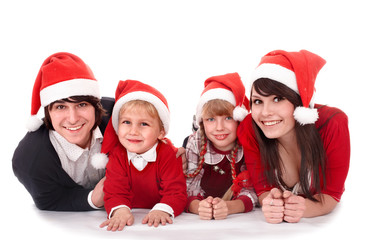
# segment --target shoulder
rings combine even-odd
[[[165,142],[164,140],[158,142],[158,145],[156,149],[158,157],[161,155],[167,156],[168,155],[174,155],[175,157],[176,152],[174,148],[169,142]]]
[[[316,123],[316,126],[319,130],[320,131],[324,128],[334,126],[332,127],[341,126],[347,126],[348,128],[348,118],[346,114],[341,110],[337,108],[324,105],[316,105],[314,106],[318,109],[319,117]]]

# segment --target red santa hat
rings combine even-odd
[[[77,56],[66,52],[61,52],[49,56],[43,63],[38,74],[33,88],[31,108],[31,116],[27,123],[27,129],[30,131],[36,131],[44,122],[37,117],[37,114],[41,106],[44,107],[55,101],[73,96],[84,96],[88,95],[100,98],[99,87],[97,81],[89,67]]]
[[[317,109],[314,109],[314,101],[313,97],[315,92],[315,83],[316,77],[321,68],[325,65],[326,61],[319,56],[306,50],[302,50],[298,52],[288,52],[281,50],[277,50],[269,53],[262,57],[261,62],[255,70],[252,76],[252,82],[260,78],[268,78],[282,83],[300,95],[303,106],[296,107],[294,114],[294,118],[302,125],[315,123],[318,118],[318,114]]]
[[[248,113],[250,109],[249,105],[249,101],[245,95],[245,89],[240,77],[238,73],[229,73],[224,75],[214,76],[207,79],[204,84],[204,89],[201,95],[196,111],[196,121],[198,125],[202,120],[202,109],[205,104],[209,101],[214,99],[218,99],[225,100],[232,104],[235,107],[233,112],[233,116],[234,120],[238,121],[242,121]]]
[[[115,94],[116,101],[113,109],[111,118],[105,130],[101,152],[100,154],[97,154],[92,157],[92,164],[95,168],[100,169],[105,168],[108,161],[107,155],[119,142],[117,134],[118,130],[119,112],[123,105],[128,102],[134,100],[142,100],[151,103],[156,109],[158,113],[160,120],[162,121],[165,132],[166,135],[169,131],[170,119],[170,113],[167,101],[163,95],[159,91],[152,87],[148,85],[138,81],[132,80],[128,80],[124,81],[119,81]]]

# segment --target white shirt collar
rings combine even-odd
[[[69,142],[62,136],[57,132],[51,129],[50,133],[54,136],[56,140],[59,144],[64,150],[64,152],[68,159],[72,161],[77,161],[84,152],[89,150],[89,148],[85,149],[82,148],[75,144]],[[98,126],[92,133],[92,137],[91,141],[90,148],[94,145],[96,141],[102,142],[103,138],[103,136]]]
[[[128,151],[127,151],[129,163],[132,162],[136,169],[140,171],[142,171],[146,166],[148,162],[155,162],[157,157],[156,148],[158,144],[157,142],[153,147],[146,152],[142,154],[133,153]]]

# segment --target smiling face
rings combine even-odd
[[[62,136],[69,142],[77,145],[82,148],[86,148],[90,143],[91,135],[91,131],[95,123],[95,109],[91,103],[84,101],[80,102],[76,102],[56,101],[48,109],[53,128],[57,132]]]
[[[235,107],[228,102],[224,100],[219,100],[215,99],[210,101],[203,106],[202,117],[202,121],[205,133],[207,138],[211,141],[215,148],[222,151],[228,151],[234,148],[235,144],[235,141],[237,137],[236,132],[238,126],[238,122],[233,119],[232,114],[234,108]]]
[[[153,147],[157,143],[158,139],[163,139],[165,132],[157,112],[153,106],[148,107],[143,103],[138,103],[144,101],[138,101],[137,104],[131,105],[127,103],[122,107],[119,116],[118,133],[118,137],[121,144],[130,152],[140,154],[144,153]]]
[[[295,129],[295,120],[293,116],[294,109],[294,105],[290,101],[285,98],[273,95],[264,96],[256,91],[253,86],[251,99],[252,105],[251,111],[252,113],[252,117],[255,122],[262,131],[267,138],[274,139],[274,138],[279,139],[284,138],[288,136],[293,136]]]

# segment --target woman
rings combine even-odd
[[[14,173],[31,195],[37,207],[43,210],[68,211],[85,211],[101,208],[104,204],[103,195],[104,170],[94,168],[91,162],[91,155],[100,152],[104,129],[109,119],[104,109],[111,110],[115,101],[110,98],[100,99],[98,83],[88,66],[78,57],[69,53],[56,53],[46,59],[40,69],[34,85],[32,98],[31,119],[28,124],[29,131],[16,149],[12,160]],[[43,105],[45,114],[44,122],[37,118],[37,112]]]
[[[298,52],[288,52],[280,50],[271,52],[264,56],[254,72],[250,101],[252,113],[241,122],[238,129],[238,138],[243,146],[247,165],[266,220],[270,223],[291,222],[299,222],[302,217],[313,217],[323,215],[332,211],[340,200],[344,189],[344,184],[348,173],[350,157],[350,142],[347,117],[341,110],[323,105],[314,105],[313,100],[315,79],[319,71],[326,62],[320,57],[305,50]]]

